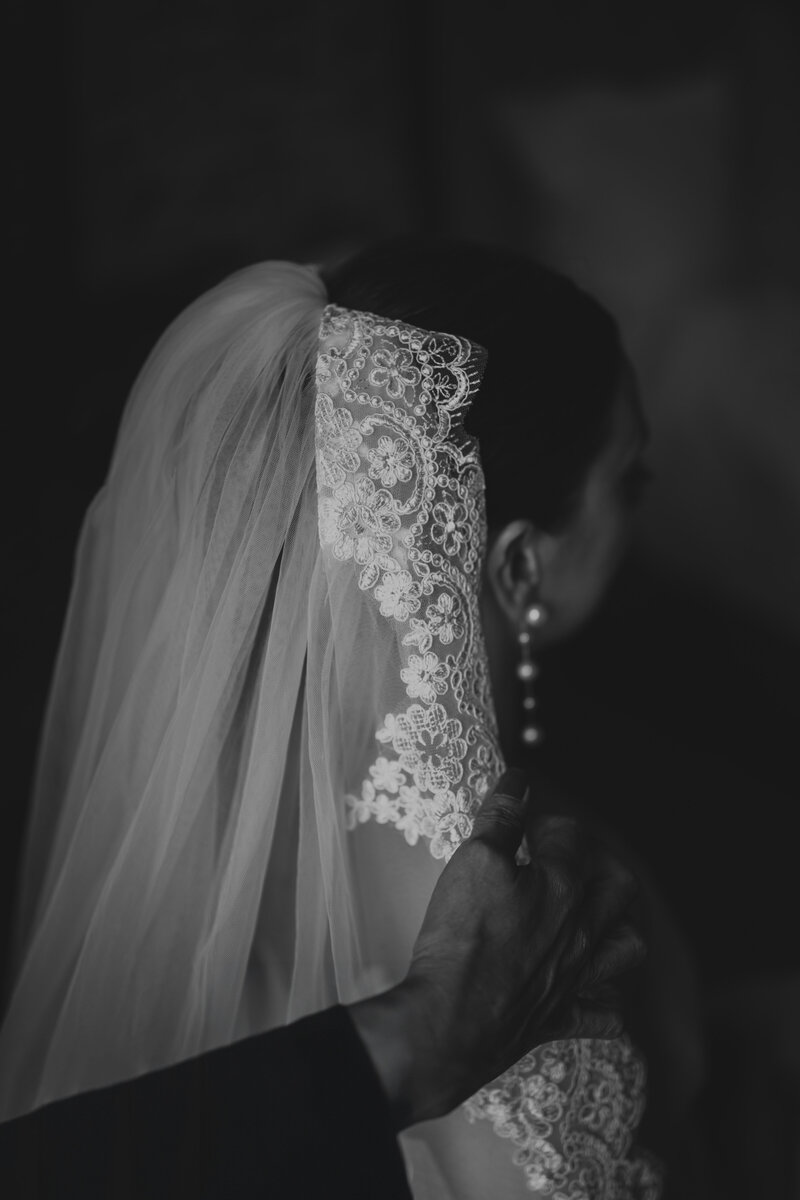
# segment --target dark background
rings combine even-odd
[[[8,914],[38,728],[68,592],[74,543],[85,506],[102,482],[125,395],[153,340],[187,302],[235,268],[270,257],[315,261],[346,252],[370,237],[408,231],[453,232],[530,251],[573,276],[616,314],[638,373],[651,426],[655,481],[641,516],[634,551],[593,625],[549,663],[542,682],[546,767],[581,795],[645,857],[674,909],[710,997],[800,971],[796,835],[800,598],[800,26],[794,4],[778,2],[538,2],[430,0],[398,5],[377,0],[141,3],[93,1],[48,12],[14,6],[11,118],[7,287],[12,303],[7,441],[12,569],[7,589],[8,694],[14,711],[9,790],[2,804],[2,913]]]

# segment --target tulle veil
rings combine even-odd
[[[137,1074],[385,986],[400,977],[441,863],[429,854],[405,807],[405,837],[381,824],[398,824],[399,779],[374,738],[387,713],[409,706],[399,668],[420,645],[402,645],[408,623],[392,621],[356,583],[359,563],[342,561],[320,545],[313,381],[326,293],[316,268],[272,261],[236,274],[199,299],[167,331],[143,368],[125,408],[107,479],[86,515],[76,554],[73,587],[43,728],[22,876],[13,988],[0,1033],[0,1117],[7,1118],[53,1099]],[[362,781],[376,752],[389,775],[382,798],[396,809],[352,833],[369,815]],[[493,768],[491,732],[482,739],[483,791]],[[478,381],[463,373],[461,403]],[[456,348],[466,362],[474,349],[459,341]],[[458,725],[481,725],[475,711]]]

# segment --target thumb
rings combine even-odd
[[[525,772],[512,768],[504,772],[494,790],[485,797],[474,822],[471,839],[482,841],[508,857],[513,857],[520,846],[525,829],[530,793]]]

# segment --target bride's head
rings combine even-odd
[[[324,274],[331,302],[471,339],[488,350],[484,379],[466,420],[466,428],[478,438],[485,477],[489,537],[481,601],[483,621],[496,682],[499,668],[531,602],[545,605],[550,619],[538,638],[540,643],[555,641],[577,628],[593,610],[612,574],[624,546],[631,512],[646,475],[641,456],[646,433],[633,377],[613,318],[594,300],[567,279],[525,257],[464,242],[403,238],[377,245]]]

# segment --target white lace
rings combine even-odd
[[[469,1120],[488,1119],[499,1136],[510,1139],[516,1147],[513,1161],[523,1169],[530,1191],[561,1200],[657,1200],[661,1193],[661,1170],[653,1158],[632,1148],[633,1137],[645,1106],[645,1069],[627,1038],[611,1040],[568,1040],[549,1043],[529,1053],[492,1085],[487,1086],[463,1105]]]
[[[359,791],[346,797],[348,827],[372,818],[400,829],[411,845],[424,835],[435,858],[447,858],[470,832],[475,808],[502,769],[478,608],[477,576],[485,544],[484,482],[476,442],[463,431],[462,418],[479,383],[485,352],[464,339],[337,308],[328,305],[320,327],[316,409],[320,539],[337,560],[357,563],[359,588],[373,595],[383,616],[401,626],[399,672],[408,702],[401,711],[388,713],[375,736],[382,747]]]
[[[386,714],[374,735],[380,747],[358,792],[346,795],[348,828],[371,819],[396,827],[412,845],[425,836],[434,858],[447,859],[470,833],[476,808],[503,769],[478,606],[480,572],[486,541],[484,482],[477,444],[463,429],[463,417],[480,382],[486,352],[464,339],[328,305],[323,314],[316,374],[316,441],[319,532],[323,552],[332,556],[330,575],[349,562],[355,568],[359,591],[371,595],[381,615],[398,630],[394,660],[400,679],[386,682],[385,695],[402,697],[402,706]],[[465,1105],[469,1119],[488,1118],[497,1134],[512,1140],[529,1189],[559,1200],[656,1200],[660,1192],[658,1169],[646,1157],[628,1154],[644,1105],[644,1068],[627,1040],[563,1041],[538,1048]]]

